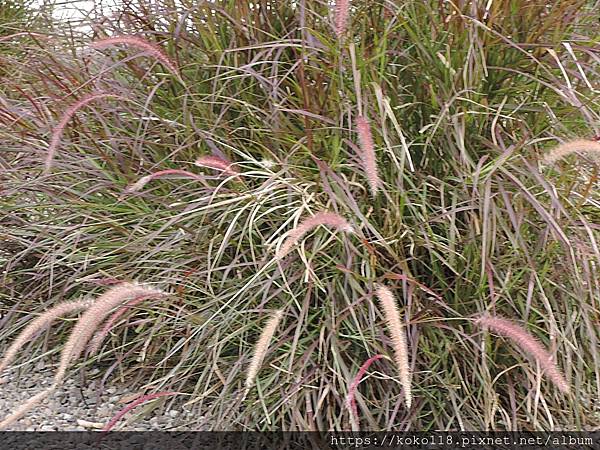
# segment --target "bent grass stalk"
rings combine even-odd
[[[98,326],[113,308],[123,303],[141,296],[152,297],[161,297],[167,294],[160,291],[134,283],[122,283],[111,288],[100,296],[96,300],[79,319],[62,351],[59,366],[54,378],[53,384],[46,390],[32,397],[14,412],[6,417],[0,424],[0,429],[4,429],[27,413],[31,409],[55,390],[63,380],[68,366],[71,361],[79,357],[83,349]]]
[[[196,160],[194,164],[199,167],[209,168],[221,171],[224,174],[232,176],[239,176],[239,172],[233,163],[225,159],[216,156],[210,155],[200,157]]]
[[[346,403],[353,416],[354,420],[358,423],[359,419],[355,396],[356,389],[362,380],[362,378],[372,363],[380,359],[387,358],[385,355],[378,354],[371,357],[360,367],[349,388],[348,393],[346,400]]]
[[[475,324],[480,327],[487,328],[498,334],[508,338],[520,348],[524,352],[538,362],[540,366],[548,377],[557,387],[561,392],[568,393],[570,389],[567,382],[550,355],[539,342],[535,337],[530,334],[524,329],[511,321],[502,317],[485,315],[480,317],[475,320]]]
[[[353,233],[354,231],[351,225],[343,218],[337,214],[332,212],[319,212],[314,216],[306,219],[295,228],[289,232],[287,239],[283,243],[280,248],[276,253],[275,258],[280,259],[287,255],[294,245],[296,245],[303,236],[311,230],[321,225],[325,225],[339,231],[343,231]]]
[[[48,174],[50,172],[55,154],[60,144],[63,133],[68,123],[78,110],[84,107],[94,101],[105,98],[116,98],[126,100],[124,97],[113,93],[101,92],[95,92],[87,95],[73,104],[65,111],[58,124],[53,131],[51,137],[49,146],[47,152],[44,169],[44,174]]]
[[[158,393],[144,395],[130,403],[116,414],[105,426],[101,431],[106,432],[110,431],[123,416],[136,407],[141,404],[154,399],[167,396],[178,395],[178,392],[160,392]]]
[[[78,358],[94,332],[112,309],[139,297],[152,298],[158,298],[167,295],[164,292],[135,283],[122,283],[111,288],[97,299],[80,318],[63,349],[58,370],[55,377],[55,382],[60,382],[63,378],[70,361]]]
[[[25,328],[17,337],[9,347],[0,363],[0,372],[6,369],[13,360],[19,350],[34,337],[36,333],[48,327],[53,321],[62,316],[80,311],[90,307],[91,300],[79,300],[81,301],[66,302],[59,304],[52,308],[46,311],[28,325]]]
[[[142,177],[135,183],[127,187],[125,191],[129,193],[136,192],[142,190],[147,183],[157,178],[172,175],[177,175],[190,178],[195,179],[199,181],[203,181],[205,179],[201,176],[185,170],[177,169],[167,169],[165,170],[158,171],[146,176]]]
[[[147,52],[160,62],[170,71],[179,78],[180,78],[179,70],[176,64],[158,45],[138,36],[128,36],[122,35],[107,38],[95,41],[90,44],[90,47],[97,50],[101,50],[119,45],[124,45],[133,47],[143,51]]]
[[[394,360],[399,371],[400,381],[404,391],[405,402],[407,409],[410,409],[412,401],[411,377],[408,359],[408,350],[406,337],[404,327],[401,322],[399,313],[394,296],[390,289],[383,285],[376,286],[376,294],[379,299],[387,325],[388,331],[391,337],[394,350]]]
[[[118,319],[129,309],[150,298],[146,296],[142,296],[134,299],[121,307],[108,318],[101,330],[97,332],[91,340],[88,347],[88,354],[92,356],[96,354],[100,347],[104,339],[108,334]]]

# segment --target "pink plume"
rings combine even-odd
[[[109,97],[122,99],[125,100],[125,98],[116,94],[103,92],[95,92],[87,95],[70,106],[64,113],[55,129],[53,130],[48,149],[45,164],[44,173],[48,174],[51,168],[55,153],[59,146],[62,135],[68,123],[78,110],[84,107],[90,103],[96,100]]]
[[[362,161],[363,167],[373,195],[375,196],[379,187],[380,183],[373,140],[369,123],[363,116],[358,116],[356,120],[356,124],[359,137],[361,152],[360,157]]]
[[[490,316],[486,315],[478,318],[475,322],[477,326],[488,328],[497,333],[510,339],[527,354],[535,359],[540,365],[552,382],[557,386],[559,390],[565,393],[569,393],[569,385],[556,365],[553,361],[551,356],[536,339],[524,329],[507,319],[495,316]]]
[[[118,45],[125,45],[133,47],[149,53],[171,71],[171,72],[179,77],[179,71],[177,66],[162,49],[158,45],[138,36],[128,36],[122,35],[107,38],[92,42],[89,47],[100,50]]]
[[[161,397],[167,396],[178,395],[178,392],[160,392],[158,393],[145,395],[140,397],[129,404],[124,408],[117,413],[105,426],[102,430],[102,432],[106,432],[110,431],[119,420],[126,414],[137,406],[145,402]]]
[[[337,214],[332,212],[319,212],[314,216],[306,219],[290,232],[287,238],[283,243],[275,256],[279,259],[283,258],[292,248],[306,233],[320,225],[325,225],[334,229],[351,233],[354,231],[351,225],[343,218]]]
[[[239,171],[235,168],[234,163],[222,158],[216,156],[208,155],[200,157],[195,161],[195,165],[201,167],[206,167],[218,170],[223,172],[223,174],[234,176],[239,176]]]
[[[335,11],[335,32],[339,40],[346,31],[349,14],[350,4],[350,0],[336,0]]]

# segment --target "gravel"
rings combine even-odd
[[[107,385],[99,397],[99,380],[88,381],[83,387],[78,379],[65,379],[61,387],[39,404],[25,416],[8,427],[12,431],[90,431],[102,429],[106,423],[128,404],[141,394],[125,385]],[[126,431],[199,431],[202,421],[185,404],[190,398],[182,395],[152,400],[139,405],[129,412],[114,426],[113,430]],[[53,384],[54,368],[45,368],[38,365],[30,373],[22,370],[18,376],[14,370],[0,378],[1,393],[0,404],[0,417],[13,411],[26,400]],[[88,375],[98,375],[99,371],[95,368]]]

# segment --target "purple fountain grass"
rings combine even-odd
[[[306,219],[295,228],[289,232],[288,236],[276,253],[275,258],[280,259],[287,255],[294,245],[296,245],[303,236],[310,231],[320,225],[325,225],[334,229],[351,233],[355,232],[354,231],[351,225],[342,217],[335,213],[326,211],[324,212],[319,212],[314,216]]]
[[[380,359],[387,358],[385,355],[378,354],[371,357],[360,367],[349,388],[347,397],[346,402],[356,422],[359,420],[357,407],[356,403],[355,394],[356,389],[362,380],[362,378],[372,363]]]
[[[394,296],[390,289],[383,285],[378,285],[376,288],[376,294],[379,299],[387,325],[388,331],[391,337],[394,350],[394,360],[400,373],[400,381],[404,391],[405,402],[407,409],[410,409],[412,401],[411,377],[408,359],[408,350],[406,337],[404,327],[401,322],[400,315]]]
[[[9,347],[0,363],[0,372],[6,369],[13,360],[19,350],[33,338],[36,333],[43,330],[49,326],[53,321],[62,316],[80,311],[89,307],[91,303],[89,300],[81,300],[79,301],[65,302],[61,303],[46,311],[26,326],[25,328],[12,343]]]
[[[336,0],[335,11],[335,31],[338,39],[342,37],[345,32],[347,28],[347,24],[349,16],[350,2],[349,0]]]
[[[90,47],[97,50],[101,50],[119,45],[124,45],[133,47],[139,49],[148,53],[158,60],[176,76],[180,77],[179,69],[174,61],[165,53],[163,49],[156,44],[138,36],[129,36],[121,35],[95,41],[90,44]]]
[[[253,356],[250,364],[248,368],[245,383],[245,392],[247,393],[254,384],[256,377],[264,359],[274,334],[283,316],[283,310],[277,310],[266,324],[256,344],[255,344]]]
[[[165,170],[158,171],[146,176],[142,177],[136,182],[130,186],[126,188],[126,192],[131,193],[136,192],[142,190],[147,183],[157,178],[172,175],[177,175],[190,178],[195,179],[199,181],[203,181],[205,179],[201,176],[185,170],[177,169],[167,169]]]
[[[117,98],[125,100],[125,98],[117,94],[105,92],[96,92],[88,94],[73,104],[65,111],[58,124],[54,129],[52,133],[49,146],[47,152],[45,163],[44,173],[46,174],[50,172],[53,160],[61,141],[62,135],[68,123],[78,110],[84,107],[93,101],[105,98]]]
[[[194,164],[199,167],[204,167],[214,169],[221,171],[225,175],[235,176],[239,177],[239,170],[235,166],[235,164],[225,159],[215,156],[211,155],[207,155],[198,158]]]
[[[102,432],[106,432],[110,431],[123,416],[136,407],[141,404],[154,399],[167,396],[177,395],[180,393],[174,392],[161,392],[157,393],[145,395],[138,398],[129,404],[117,413],[105,426],[102,430]]]
[[[565,157],[573,153],[581,151],[581,152],[592,153],[600,156],[600,142],[593,140],[579,139],[564,143],[556,147],[546,155],[543,161],[544,163],[549,164]]]
[[[548,377],[558,388],[561,392],[568,393],[570,389],[568,384],[557,366],[553,361],[551,356],[537,340],[523,328],[511,321],[502,317],[485,315],[477,318],[475,324],[480,327],[487,328],[511,340],[528,355],[537,361]]]
[[[372,135],[369,123],[363,116],[358,116],[356,120],[356,125],[359,138],[361,152],[360,156],[363,166],[363,168],[372,191],[372,195],[375,196],[381,183],[378,172],[376,157]]]

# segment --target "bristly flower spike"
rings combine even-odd
[[[252,359],[247,372],[245,383],[246,394],[254,384],[256,377],[265,357],[275,332],[283,316],[283,310],[277,310],[266,324],[254,348],[253,358]]]
[[[102,92],[95,92],[85,96],[73,104],[65,111],[58,124],[53,130],[50,141],[45,162],[44,173],[47,174],[50,172],[55,154],[60,144],[63,133],[68,123],[78,110],[84,107],[93,101],[105,98],[118,98],[123,100],[127,100],[123,97],[114,93]]]
[[[594,154],[600,157],[600,142],[593,140],[579,139],[564,143],[556,147],[545,156],[543,163],[550,164],[571,154],[577,152],[584,152]]]
[[[230,176],[235,176],[239,177],[239,170],[235,166],[235,164],[225,159],[216,156],[210,155],[200,157],[196,160],[194,164],[199,167],[203,167],[213,169],[220,171],[224,174]]]
[[[147,52],[160,62],[175,75],[179,78],[180,76],[179,70],[174,61],[170,59],[163,49],[156,44],[138,36],[133,36],[119,35],[95,41],[90,44],[90,47],[97,50],[101,50],[119,45],[126,45]]]
[[[353,233],[354,231],[351,225],[343,218],[337,214],[332,212],[318,212],[315,216],[308,218],[303,221],[295,228],[289,232],[288,236],[276,253],[275,258],[280,259],[287,255],[294,245],[296,245],[305,234],[320,225],[324,225],[337,230]]]
[[[401,322],[400,315],[394,296],[390,289],[383,285],[378,285],[376,288],[376,294],[379,299],[387,325],[388,331],[391,337],[394,350],[394,359],[400,375],[400,381],[404,391],[405,402],[407,409],[410,409],[412,402],[411,375],[408,358],[408,349],[406,336],[404,327]]]
[[[530,334],[526,330],[509,320],[501,317],[495,316],[485,315],[475,319],[475,324],[480,327],[487,328],[498,334],[508,338],[512,341],[524,352],[538,362],[540,366],[551,381],[557,386],[559,390],[565,393],[569,392],[569,385],[556,365],[553,361],[551,356],[537,340]]]
[[[375,197],[381,183],[378,172],[375,150],[370,126],[367,120],[362,116],[358,116],[356,120],[357,131],[359,138],[361,152],[360,156],[367,179],[371,188],[372,194]]]
[[[347,24],[349,16],[350,0],[336,0],[335,11],[335,30],[338,40],[342,38],[347,28]]]

